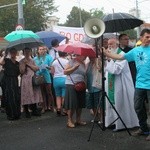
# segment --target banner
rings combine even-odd
[[[85,36],[85,34],[83,28],[68,27],[60,26],[54,26],[53,29],[53,31],[61,34],[65,36],[70,39],[71,42],[77,42],[82,40]]]

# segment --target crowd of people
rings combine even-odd
[[[87,122],[82,117],[82,109],[85,108],[89,109],[95,120],[90,120],[103,125],[103,115],[106,120],[106,128],[111,126],[114,131],[122,130],[126,127],[121,122],[118,117],[111,104],[113,105],[128,128],[139,127],[139,130],[133,133],[133,135],[140,135],[144,134],[149,136],[145,139],[150,141],[150,134],[147,122],[147,111],[145,107],[150,98],[150,83],[149,58],[148,56],[150,52],[150,30],[144,29],[141,33],[141,46],[133,48],[129,47],[129,37],[125,34],[121,34],[118,39],[116,38],[104,39],[105,43],[103,48],[105,56],[105,61],[103,67],[101,50],[97,48],[95,41],[89,43],[95,48],[97,55],[98,54],[96,58],[92,57],[87,57],[80,55],[75,55],[69,58],[68,54],[57,50],[59,43],[57,39],[55,39],[51,42],[52,47],[50,50],[45,46],[41,46],[37,47],[37,52],[34,57],[31,49],[27,47],[22,50],[22,56],[17,62],[17,50],[14,48],[10,49],[8,53],[3,54],[0,59],[1,70],[5,71],[1,83],[1,111],[5,112],[8,120],[19,120],[24,112],[26,118],[30,118],[33,116],[40,116],[47,111],[55,112],[59,116],[67,116],[67,127],[74,128],[78,125],[86,126]],[[111,102],[106,100],[105,107],[102,104],[102,93],[104,92],[102,88],[102,70],[104,66],[104,69],[106,80],[105,84],[106,86],[106,92]],[[33,76],[35,75],[44,77],[44,83],[37,86],[33,85]],[[75,84],[81,82],[87,86],[79,91],[75,88]],[[103,109],[106,112],[103,114]]]

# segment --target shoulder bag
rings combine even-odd
[[[74,82],[71,76],[69,75],[71,80],[74,85],[75,90],[79,92],[81,91],[85,91],[86,89],[86,85],[84,81],[79,82],[75,83]],[[57,59],[62,68],[64,69],[64,68],[60,62],[59,59]]]

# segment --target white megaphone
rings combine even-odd
[[[84,31],[87,36],[91,38],[99,38],[105,31],[105,25],[103,21],[97,18],[93,18],[88,20],[85,22],[84,29]]]

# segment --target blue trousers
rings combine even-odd
[[[150,90],[146,89],[141,89],[137,88],[135,89],[134,104],[135,110],[139,120],[139,123],[141,130],[145,131],[143,132],[148,132],[149,130],[147,123],[147,115],[145,103],[145,102],[147,98],[150,103]]]

